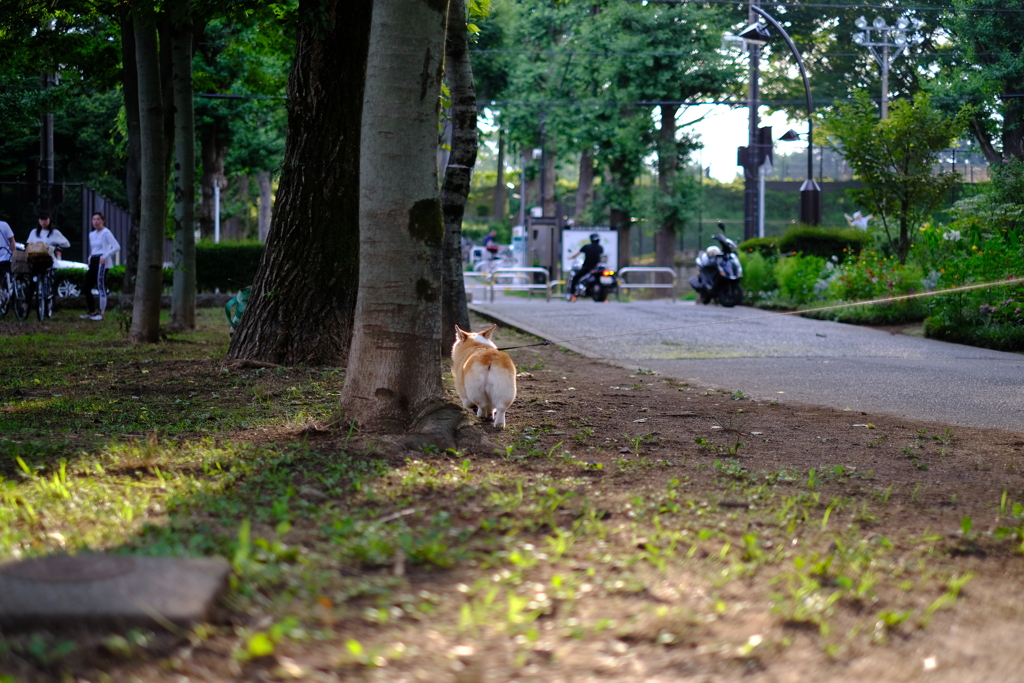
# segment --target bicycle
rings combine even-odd
[[[20,320],[26,320],[30,310],[30,303],[28,299],[28,287],[29,285],[28,276],[21,274],[16,274],[11,276],[10,285],[10,299],[15,317]]]
[[[53,315],[54,288],[53,284],[55,272],[53,268],[47,268],[42,274],[34,277],[37,285],[35,289],[36,307],[37,315],[40,322],[44,321]]]
[[[11,278],[10,274],[5,272],[0,279],[0,317],[5,316],[9,308],[11,298]]]

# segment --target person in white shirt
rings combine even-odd
[[[0,302],[5,301],[9,286],[11,267],[11,261],[15,248],[15,240],[13,232],[10,226],[7,222],[0,220],[0,291]]]
[[[107,293],[105,285],[105,272],[112,263],[112,257],[120,249],[120,245],[109,229],[105,228],[105,215],[101,212],[95,212],[92,217],[93,230],[89,234],[90,251],[89,268],[86,279],[85,292],[87,308],[88,312],[79,318],[97,321],[103,320],[107,301]],[[99,298],[98,305],[92,294],[92,288],[97,289]]]
[[[7,222],[0,220],[0,275],[10,273],[11,261],[15,247],[15,240],[13,232],[10,226]],[[1,282],[6,278],[0,278]]]
[[[62,233],[53,226],[50,214],[42,211],[38,216],[38,227],[31,231],[26,241],[26,246],[37,242],[41,242],[46,245],[48,254],[34,256],[30,254],[29,262],[32,276],[29,287],[28,297],[30,302],[36,290],[40,278],[53,266],[53,262],[56,257],[55,248],[70,248],[70,242]]]
[[[873,217],[873,215],[863,216],[860,211],[856,211],[851,218],[851,215],[844,214],[850,227],[854,227],[866,231],[868,228],[868,223]]]

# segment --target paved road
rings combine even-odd
[[[631,369],[648,368],[664,375],[766,399],[772,398],[977,427],[993,427],[1024,433],[1024,355],[992,351],[867,328],[789,316],[771,316],[765,311],[744,307],[729,309],[686,302],[668,303],[664,301],[596,304],[588,300],[576,302],[498,296],[494,303],[471,303],[472,309],[543,338],[562,342],[563,347]]]

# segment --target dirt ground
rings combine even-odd
[[[745,396],[741,387],[705,387],[638,368],[626,371],[550,346],[514,350],[520,390],[503,433],[483,426],[496,448],[480,453],[396,452],[378,437],[320,424],[276,433],[237,432],[232,438],[257,442],[301,439],[321,453],[383,458],[390,470],[378,483],[330,503],[355,519],[408,519],[413,534],[441,514],[465,531],[467,555],[444,567],[394,561],[354,564],[326,550],[317,509],[327,507],[315,476],[294,482],[314,502],[306,519],[296,519],[288,541],[305,550],[304,568],[284,571],[279,590],[324,571],[313,589],[290,591],[288,601],[276,600],[274,589],[245,600],[230,599],[223,616],[202,634],[157,634],[128,661],[108,659],[109,646],[96,641],[96,658],[83,658],[70,681],[364,680],[406,682],[563,681],[1024,681],[1024,545],[1024,433],[983,430],[791,403],[783,396]],[[272,656],[238,657],[247,636],[289,615],[298,619],[306,634],[280,640]],[[500,330],[498,346],[535,341],[511,330]],[[146,381],[169,380],[174,371],[155,364]],[[38,671],[23,680],[49,680]]]

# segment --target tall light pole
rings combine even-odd
[[[888,26],[883,18],[877,16],[870,25],[862,15],[853,22],[860,31],[852,35],[853,42],[864,47],[868,47],[872,55],[881,67],[881,118],[886,120],[888,113],[888,77],[890,64],[910,45],[918,45],[925,40],[920,34],[908,35],[908,33],[918,31],[925,23],[919,19],[899,18],[893,27]]]
[[[813,179],[813,101],[807,73],[799,52],[787,32],[772,16],[755,4],[750,4],[751,14],[763,19],[782,36],[797,62],[804,86],[807,106],[808,130],[807,178],[800,190],[799,222],[810,225],[821,225],[821,188]],[[760,169],[765,159],[770,156],[772,144],[770,128],[762,129],[751,128],[749,148],[740,148],[739,160],[745,169],[753,168]],[[767,27],[759,22],[755,22],[743,30],[738,37],[748,42],[757,42],[757,52],[771,37]],[[756,192],[753,206],[757,209],[752,214],[745,212],[745,239],[749,239],[747,231],[755,235],[762,217],[758,214],[764,206],[758,206]],[[756,101],[751,101],[751,125],[756,127]],[[748,169],[745,178],[749,184],[751,173]],[[750,203],[745,201],[745,209]]]

